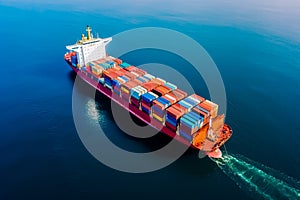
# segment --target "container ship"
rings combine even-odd
[[[111,37],[107,38],[93,37],[91,28],[87,25],[86,30],[86,36],[82,34],[81,39],[74,44],[66,46],[67,52],[64,56],[65,60],[75,73],[82,79],[96,89],[118,104],[121,109],[125,109],[144,122],[163,133],[175,138],[180,142],[191,147],[199,150],[210,157],[217,158],[223,157],[220,148],[232,135],[232,128],[223,122],[225,118],[224,114],[218,115],[218,105],[203,97],[197,94],[193,94],[189,95],[174,84],[148,73],[144,70],[107,54],[106,51],[106,46],[112,39]]]

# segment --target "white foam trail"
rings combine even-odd
[[[212,159],[220,168],[223,172],[236,182],[239,187],[248,193],[248,194],[256,199],[300,199],[300,182],[282,173],[275,170],[264,165],[253,161],[243,156],[239,155],[228,155],[230,154],[224,156],[220,159]]]

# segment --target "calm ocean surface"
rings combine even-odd
[[[108,3],[103,7],[99,4],[80,8],[80,1],[52,4],[21,4],[0,2],[1,73],[0,122],[0,199],[61,199],[65,198],[80,199],[86,198],[99,199],[117,198],[164,199],[215,199],[220,198],[231,199],[248,199],[249,197],[208,158],[198,160],[196,151],[188,151],[178,160],[164,169],[146,174],[132,174],[120,172],[107,167],[90,155],[81,142],[76,131],[72,115],[72,90],[75,76],[63,59],[66,45],[74,43],[88,24],[103,37],[108,37],[129,29],[150,26],[169,28],[184,33],[201,44],[214,60],[222,76],[227,94],[227,111],[226,122],[232,126],[235,135],[225,144],[229,152],[241,154],[300,180],[300,139],[299,106],[300,92],[300,40],[295,11],[299,6],[286,5],[283,10],[279,10],[271,2],[247,7],[228,2],[227,6],[210,5],[198,10],[191,5],[184,5],[180,13],[174,4],[162,12],[161,3],[155,6],[148,2],[146,8],[129,0],[128,5]],[[155,147],[163,146],[169,139],[161,136],[144,141],[133,139],[121,131],[114,122],[110,109],[110,101],[99,94],[96,109],[97,115],[101,116],[100,122],[111,129],[109,137],[116,143],[133,151],[146,151]],[[191,82],[198,94],[209,98],[208,91],[202,79],[188,78],[193,77],[192,72],[182,67],[190,64],[170,53],[151,49],[130,52],[121,58],[127,62],[136,65],[156,62],[168,65],[182,72]],[[92,98],[81,89],[80,95],[88,101]],[[113,48],[109,53],[113,55]]]

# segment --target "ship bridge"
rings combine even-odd
[[[106,57],[106,46],[112,39],[111,37],[107,38],[94,38],[91,32],[92,30],[88,25],[86,29],[87,34],[87,38],[83,33],[81,39],[76,43],[77,44],[65,46],[68,50],[76,52],[77,56],[78,63],[80,66],[84,66],[88,63],[92,61],[101,59]]]

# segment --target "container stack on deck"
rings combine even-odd
[[[103,59],[91,62],[80,70],[92,78],[111,90],[121,98],[155,119],[185,139],[190,142],[200,143],[205,140],[211,117],[212,119],[212,130],[216,132],[220,131],[224,123],[224,116],[217,116],[218,112],[218,105],[195,94],[188,96],[187,93],[177,88],[177,86],[162,79],[155,77],[141,69],[124,62],[116,58],[110,57],[107,59]]]
[[[199,106],[206,110],[210,112],[211,117],[214,118],[217,116],[218,112],[218,105],[208,100],[205,100],[205,101],[199,104]]]
[[[183,137],[190,142],[193,140],[193,134],[197,131],[203,126],[204,118],[198,113],[193,110],[192,109],[199,104],[205,100],[204,98],[199,96],[195,94],[193,94],[179,102],[180,105],[184,107],[189,111],[180,118],[179,131],[179,135]]]
[[[151,107],[152,111],[152,117],[164,124],[165,122],[165,109],[167,108],[178,101],[176,95],[173,95],[172,92],[174,90],[178,87],[173,84],[169,83],[165,83],[164,86],[160,86],[154,89],[153,92],[160,96],[160,97],[153,101],[153,106]]]
[[[141,107],[142,111],[149,115],[151,115],[151,110],[152,102],[159,97],[159,96],[155,94],[152,92],[148,92],[144,94],[141,97]]]
[[[178,122],[181,116],[189,111],[178,103],[175,104],[166,109],[166,121],[165,123],[167,127],[176,132],[177,130]]]
[[[131,89],[130,94],[130,101],[135,107],[139,108],[140,106],[141,95],[146,93],[151,90],[148,89],[150,88],[144,87],[143,88],[143,84],[147,84],[148,83],[153,79],[155,78],[155,77],[149,74],[145,74],[143,72],[140,74],[144,74],[144,75],[136,78],[135,80],[140,83],[139,85]]]
[[[123,75],[122,76],[118,76],[118,77],[112,80],[112,84],[113,92],[118,95],[120,96],[121,94],[121,85],[129,81],[130,79],[127,77]]]
[[[131,65],[125,62],[122,62],[118,65],[122,68],[125,68],[131,66]]]
[[[116,63],[108,59],[101,59],[99,60],[93,61],[88,63],[87,66],[81,68],[83,72],[89,74],[89,77],[96,81],[98,81],[103,84],[104,82],[102,78],[103,72],[105,72],[105,71],[116,67]]]
[[[146,92],[147,94],[147,89],[139,85],[131,89],[130,93],[131,93],[130,101],[132,105],[133,105],[138,108],[140,107],[140,101],[141,95],[145,94]]]
[[[162,96],[153,101],[153,104],[151,108],[152,112],[152,117],[162,123],[164,123],[165,119],[165,109],[171,105],[171,103],[170,99],[169,99],[164,96]]]
[[[177,122],[178,118],[182,115],[178,114],[178,110],[180,112],[175,104],[176,103],[181,100],[187,96],[187,93],[181,90],[177,89],[175,89],[175,90],[163,96],[165,98],[169,100],[173,106],[172,106],[169,108],[164,108],[165,111],[163,112],[164,116],[163,121],[165,121],[165,125],[171,129],[175,131],[176,131],[177,126]]]
[[[139,84],[136,80],[133,80],[129,81],[121,85],[121,95],[122,99],[126,100],[128,103],[130,99],[130,93],[131,89],[139,85]]]

